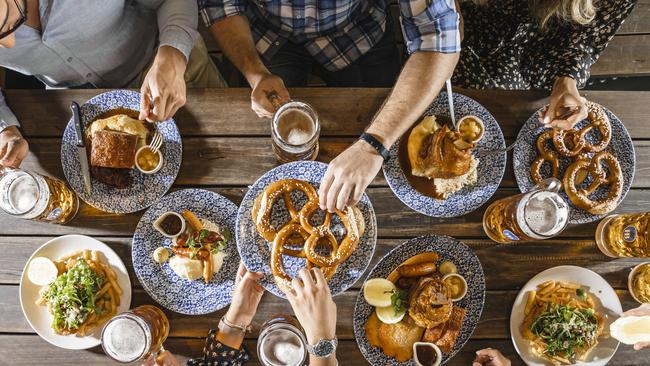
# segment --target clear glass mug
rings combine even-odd
[[[292,101],[282,104],[279,101],[279,97],[274,93],[270,93],[269,99],[277,110],[276,111],[271,122],[272,142],[273,149],[279,162],[284,163],[303,160],[315,160],[319,150],[320,119],[318,115],[313,107],[306,103],[297,101]]]
[[[108,321],[103,327],[101,337],[102,348],[107,356],[120,363],[128,363],[145,360],[152,355],[156,355],[164,350],[162,345],[168,336],[170,327],[168,319],[162,310],[152,305],[143,305],[117,315]]]
[[[570,210],[568,204],[559,194],[561,183],[557,178],[550,178],[540,182],[528,192],[501,199],[494,202],[486,209],[483,219],[483,227],[486,234],[493,240],[500,243],[508,243],[527,240],[541,240],[551,238],[562,232],[567,227]]]
[[[279,314],[264,323],[260,331],[257,344],[257,349],[259,361],[266,366],[296,366],[303,365],[307,362],[308,352],[306,347],[307,341],[303,330],[297,319],[289,315]]]
[[[58,224],[65,224],[74,218],[79,208],[79,199],[73,190],[63,181],[25,170],[4,167],[0,167],[0,210],[11,216],[19,218]]]
[[[650,257],[650,212],[644,213],[609,215],[601,220],[596,230],[595,237],[596,244],[602,253],[610,257],[618,258],[627,257],[646,258]]]

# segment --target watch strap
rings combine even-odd
[[[384,160],[385,161],[387,160],[389,156],[389,152],[387,148],[376,138],[372,135],[364,132],[358,139],[366,142],[377,151],[377,152]]]
[[[314,345],[313,346],[307,343],[306,346],[308,353],[317,357],[322,358],[326,358],[330,356],[335,353],[338,345],[338,341],[337,337],[335,337],[331,339],[321,339]],[[333,344],[332,350],[328,353],[326,354],[318,354],[317,348],[318,348],[321,343],[322,342],[326,342],[332,344]]]

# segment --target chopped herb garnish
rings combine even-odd
[[[408,293],[405,291],[403,291],[396,289],[389,292],[392,292],[391,299],[391,304],[395,311],[395,316],[403,312],[407,309],[408,305]]]
[[[576,357],[576,350],[582,348],[589,348],[595,341],[597,335],[598,325],[598,320],[595,315],[593,309],[582,309],[574,308],[563,305],[558,305],[552,304],[547,307],[546,311],[540,314],[530,326],[530,330],[536,335],[543,339],[547,344],[547,349],[543,352],[550,356],[559,356],[571,360]]]

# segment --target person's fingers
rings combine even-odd
[[[304,289],[308,291],[314,290],[315,286],[314,280],[313,278],[310,271],[305,268],[301,268],[303,269],[299,270],[298,274],[303,283]]]
[[[343,184],[340,179],[335,178],[334,182],[331,185],[327,194],[326,201],[326,207],[329,212],[334,212],[339,193],[342,188]]]
[[[487,348],[483,349],[476,351],[476,354],[480,357],[489,357],[490,359],[495,358],[499,356],[499,351],[495,349],[490,348]]]
[[[150,92],[149,88],[147,84],[143,84],[140,93],[141,93],[140,104],[140,111],[138,119],[141,120],[146,120],[149,116],[151,107]]]
[[[304,290],[303,284],[301,280],[300,279],[296,277],[291,280],[291,290],[293,290],[292,294],[296,299],[301,297]]]
[[[650,304],[645,304],[633,309],[631,309],[627,311],[622,314],[623,317],[632,316],[639,316],[650,315]]]
[[[165,111],[169,102],[169,99],[167,95],[163,95],[159,96],[153,95],[153,106],[152,113],[147,120],[150,122],[155,122],[162,121],[164,116]]]
[[[322,210],[326,210],[327,200],[328,193],[332,184],[334,180],[334,176],[332,172],[329,167],[321,181],[318,193],[319,195],[319,205]]]
[[[336,203],[336,208],[341,211],[345,210],[346,207],[349,200],[350,194],[353,188],[354,188],[352,184],[348,183],[345,183],[341,189],[338,195],[338,196]]]
[[[549,123],[548,125],[552,126],[552,127],[564,130],[567,130],[572,128],[574,124],[569,121],[564,119],[560,120],[556,119]]]
[[[320,268],[313,268],[312,270],[312,274],[315,279],[315,282],[317,286],[328,286],[327,281],[325,278],[323,273]]]
[[[257,113],[259,117],[268,118],[272,117],[275,111],[275,108],[272,103],[269,97],[265,91],[255,89],[252,94],[252,109]]]
[[[170,97],[170,102],[168,103],[165,111],[162,117],[161,116],[161,121],[165,121],[166,120],[173,117],[174,115],[182,105],[179,100],[175,99],[173,101]]]
[[[641,350],[645,348],[650,347],[650,342],[640,342],[642,343],[638,343],[634,344],[634,349],[638,351],[639,350]]]
[[[244,264],[243,261],[240,260],[239,266],[238,267],[237,276],[238,278],[242,278],[247,272],[247,269]]]
[[[14,141],[9,141],[6,145],[6,152],[2,160],[3,165],[7,164],[6,165],[14,167],[15,162],[18,158],[20,150],[18,144]]]

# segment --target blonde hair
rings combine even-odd
[[[594,4],[594,0],[528,0],[531,14],[537,21],[540,28],[545,29],[551,20],[556,20],[565,23],[574,23],[580,25],[584,25],[588,24],[594,19],[597,7]],[[476,5],[485,5],[489,0],[472,0]]]

